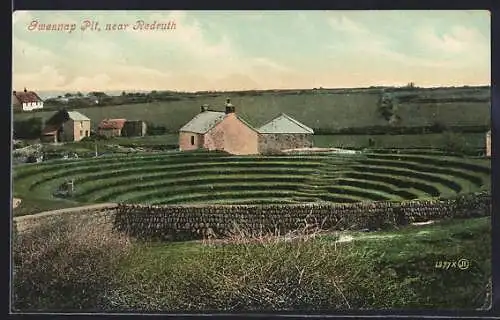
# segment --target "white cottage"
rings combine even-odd
[[[39,109],[43,109],[44,102],[36,93],[32,91],[28,91],[25,87],[23,92],[13,91],[12,98],[12,104],[13,108],[22,110],[23,111],[30,111]]]

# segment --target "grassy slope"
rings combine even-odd
[[[99,200],[104,202],[123,201],[132,201],[132,197],[139,202],[158,200],[165,200],[166,195],[173,196],[180,190],[185,190],[179,196],[194,196],[195,191],[206,194],[209,187],[218,192],[212,197],[220,197],[219,191],[228,191],[227,178],[233,183],[233,188],[245,189],[245,197],[252,190],[271,194],[269,188],[278,189],[277,182],[281,184],[283,190],[296,190],[296,180],[305,188],[310,183],[314,184],[325,182],[328,186],[334,182],[328,180],[333,172],[324,172],[324,176],[318,177],[326,181],[306,181],[311,170],[324,161],[330,161],[328,157],[307,161],[302,158],[293,158],[295,162],[286,162],[291,160],[266,159],[266,163],[253,168],[259,161],[249,167],[249,161],[241,162],[218,162],[217,158],[207,158],[201,163],[197,156],[206,157],[202,152],[194,158],[180,158],[188,155],[180,153],[166,153],[162,155],[144,155],[144,159],[137,155],[114,159],[105,158],[77,161],[80,165],[74,164],[70,161],[47,162],[41,165],[24,165],[15,170],[14,196],[26,200],[14,211],[14,215],[23,215],[47,210],[81,205]],[[389,176],[394,173],[402,177],[410,177],[420,170],[428,172],[427,176],[420,177],[420,182],[435,186],[444,196],[453,191],[446,186],[427,181],[426,177],[433,172],[433,163],[423,166],[415,164],[409,170],[401,169],[389,171]],[[70,176],[77,181],[77,202],[59,199],[52,196],[52,192]],[[461,184],[463,192],[474,191],[479,187],[454,176],[454,171],[441,168],[441,177],[447,181],[455,181]],[[398,161],[399,155],[375,155],[387,159],[383,161],[371,161],[371,165],[383,166],[404,167],[404,162]],[[488,159],[464,159],[451,157],[452,160],[477,164],[488,168],[489,164]],[[445,159],[438,156],[423,156],[420,161],[430,161],[434,159]],[[171,185],[172,181],[176,181],[176,190],[169,191],[164,187]],[[297,178],[287,175],[293,164]],[[314,189],[314,194],[324,194],[326,190]],[[341,166],[355,165],[354,158]],[[483,180],[484,188],[489,188],[489,180]],[[38,185],[32,185],[36,182],[42,182],[46,178],[52,179]],[[230,198],[236,200],[234,192],[229,193]],[[357,171],[342,167],[345,172]],[[170,156],[179,159],[167,161]],[[416,156],[408,155],[407,158],[411,160]],[[244,157],[239,161],[253,159]],[[259,181],[265,185],[258,188]],[[225,165],[225,170],[220,169],[220,165]],[[276,169],[284,166],[282,172]],[[469,174],[478,175],[478,173],[469,172]],[[477,177],[484,179],[484,174]],[[359,162],[366,167],[367,163]],[[181,168],[182,175],[178,175]],[[25,175],[24,179],[18,175]],[[414,179],[404,178],[409,181]]]
[[[254,126],[258,127],[283,111],[311,127],[322,129],[387,125],[387,121],[382,118],[377,110],[377,105],[381,93],[375,90],[367,91],[351,90],[344,93],[324,93],[311,91],[300,95],[279,93],[250,96],[236,96],[230,93],[226,94],[237,107],[237,112]],[[140,119],[166,126],[169,130],[176,131],[199,112],[200,105],[207,103],[216,109],[222,110],[225,96],[221,94],[216,97],[205,95],[195,96],[178,101],[168,102],[155,102],[147,104],[95,107],[77,110],[91,118],[93,127],[104,118],[119,118]],[[401,125],[415,126],[432,124],[435,120],[450,125],[483,125],[489,123],[490,115],[490,102],[460,102],[416,103],[397,103],[398,109],[397,113],[402,119]],[[417,90],[411,92],[426,97],[450,97],[463,96],[472,97],[489,95],[489,90],[471,88],[464,89]],[[25,119],[33,115],[49,118],[55,111],[15,114],[14,119]]]
[[[466,220],[446,221],[429,226],[409,227],[398,231],[374,233],[348,233],[355,241],[334,245],[335,237],[326,236],[301,244],[274,243],[245,245],[208,246],[194,242],[170,244],[136,244],[136,250],[122,265],[120,275],[125,286],[120,291],[123,295],[121,301],[126,303],[129,308],[140,308],[153,310],[182,308],[199,309],[213,308],[226,310],[267,308],[290,310],[360,308],[372,309],[385,308],[479,308],[484,300],[484,287],[491,273],[490,222],[489,217]],[[436,261],[455,261],[462,258],[468,259],[471,265],[466,271],[453,268],[446,270],[436,268]]]

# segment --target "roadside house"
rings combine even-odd
[[[24,91],[18,92],[20,91],[13,91],[12,96],[12,104],[13,110],[31,111],[34,110],[43,109],[44,103],[42,99],[38,95],[38,94],[32,91],[28,91],[25,87]]]
[[[81,113],[73,111],[60,110],[47,120],[44,128],[42,131],[42,140],[48,142],[63,142],[80,141],[82,138],[90,136],[90,119]]]
[[[243,155],[258,154],[258,131],[251,126],[244,120],[236,114],[235,107],[231,104],[228,98],[225,105],[225,112],[213,111],[209,110],[208,105],[203,105],[200,112],[190,121],[181,128],[179,132],[179,147],[181,151],[201,149],[226,151],[226,152],[237,155]]]
[[[122,131],[127,120],[125,119],[104,119],[99,123],[98,128],[98,134],[108,137],[108,138],[113,137],[117,137],[122,136]]]
[[[283,113],[257,129],[259,132],[259,152],[263,154],[276,152],[282,150],[288,149],[309,148],[313,146],[313,137],[314,131],[310,128],[289,116]]]

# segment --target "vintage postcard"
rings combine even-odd
[[[488,11],[17,11],[13,13],[12,160],[12,312],[180,313],[185,312],[343,312],[351,310],[451,309],[487,310],[491,303],[491,188],[490,15]]]

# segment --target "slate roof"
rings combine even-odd
[[[90,122],[90,119],[84,115],[78,112],[74,111],[68,111],[67,113],[69,117],[69,119],[76,121],[84,121],[89,120]]]
[[[180,129],[181,132],[191,132],[200,134],[204,134],[207,132],[223,120],[226,115],[225,112],[209,111],[198,113],[195,117],[182,127]]]
[[[100,129],[121,129],[123,128],[125,123],[128,120],[124,119],[105,119],[101,121],[98,127]]]
[[[314,130],[310,128],[296,120],[287,115],[283,113],[277,117],[272,120],[259,128],[258,131],[261,133],[271,134],[278,133],[285,134],[289,133],[294,134],[298,133],[299,134],[314,134]]]

